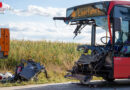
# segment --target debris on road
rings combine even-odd
[[[5,74],[1,73],[0,74],[0,82],[2,82],[11,81],[12,79],[13,77],[14,79],[14,75],[10,74],[12,73],[6,72]]]
[[[13,76],[12,74],[7,72],[6,74],[2,74],[1,72],[0,77],[0,82],[15,82],[19,80],[20,81],[28,81],[32,79],[37,80],[38,80],[37,76],[42,72],[44,72],[47,79],[48,77],[47,72],[44,66],[39,63],[38,63],[31,59],[27,60],[21,60],[21,62],[16,68],[15,73]]]

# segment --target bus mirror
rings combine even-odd
[[[121,19],[119,18],[114,18],[114,30],[117,31],[121,31]]]

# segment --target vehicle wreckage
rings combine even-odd
[[[32,59],[30,59],[26,60],[22,59],[20,64],[16,67],[15,74],[14,75],[8,72],[4,74],[0,73],[0,82],[4,83],[11,82],[9,83],[14,83],[18,81],[22,82],[23,81],[28,81],[32,79],[33,80],[37,81],[38,79],[38,75],[43,72],[44,73],[46,78],[48,79],[49,78],[46,70],[43,64],[42,66],[41,64],[36,62]]]
[[[125,79],[130,77],[130,70],[129,72],[130,66],[130,1],[101,1],[103,2],[99,2],[83,5],[77,6],[70,8],[67,9],[66,13],[66,17],[54,17],[53,20],[62,20],[67,24],[73,25],[77,25],[77,26],[74,32],[76,37],[86,25],[90,25],[92,26],[91,35],[91,45],[82,45],[77,48],[78,51],[83,50],[84,52],[79,59],[75,64],[72,69],[68,71],[68,74],[64,77],[78,79],[81,83],[82,84],[86,84],[91,80],[93,76],[101,77],[106,80],[109,81],[113,81],[116,79]],[[96,35],[98,31],[98,30],[95,29],[98,27],[100,27],[106,30],[106,34],[100,39],[103,44],[104,45],[96,45]],[[85,54],[90,50],[91,50],[91,54]],[[103,39],[107,39],[104,43]],[[107,35],[108,30],[109,31],[109,35]]]

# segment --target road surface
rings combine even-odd
[[[109,83],[105,81],[93,81],[88,85],[81,85],[78,83],[64,83],[54,84],[38,85],[24,86],[16,87],[12,87],[0,88],[0,90],[130,90],[130,80],[116,80],[115,82],[111,83]]]

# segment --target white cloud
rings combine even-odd
[[[58,8],[48,7],[46,8],[34,5],[30,5],[26,8],[28,9],[22,10],[24,9],[15,9],[10,6],[10,5],[3,3],[3,8],[6,12],[6,10],[11,11],[11,13],[16,15],[23,16],[24,16],[39,15],[47,17],[60,16],[65,16],[66,10],[65,8]]]
[[[4,24],[0,26],[2,27],[6,27],[10,28],[11,32],[11,38],[14,39],[21,39],[36,40],[43,40],[41,39],[45,40],[49,40],[54,41],[58,40],[61,41],[61,40],[66,41],[68,41],[72,38],[70,37],[74,35],[72,33],[69,29],[71,28],[67,28],[69,27],[62,29],[64,30],[60,30],[63,28],[57,28],[54,26],[50,27],[47,25],[42,23],[38,23],[32,22],[34,23],[30,22],[22,22],[20,23],[14,23]],[[66,33],[62,33],[66,30],[64,29],[68,29],[66,31]]]
[[[13,13],[14,14],[22,16],[28,16],[35,15],[39,15],[48,17],[52,16],[50,17],[57,16],[65,16],[66,10],[65,8],[58,8],[48,7],[46,8],[34,5],[29,5],[27,9],[28,10],[19,10],[15,9],[12,11]]]
[[[26,8],[28,9],[23,10],[25,9],[15,9],[9,5],[4,3],[3,4],[2,10],[7,11],[9,11],[13,14],[21,16],[28,16],[35,15],[39,15],[47,17],[52,17],[57,16],[61,17],[59,16],[65,16],[66,15],[65,12],[66,14],[66,9],[64,8],[60,8],[46,7],[47,8],[43,7],[34,5],[30,5]]]
[[[22,22],[20,23],[14,23],[4,24],[0,26],[2,27],[6,27],[10,28],[11,32],[11,39],[16,39],[20,40],[18,39],[33,40],[45,40],[56,41],[71,42],[86,43],[90,43],[91,37],[91,27],[89,26],[84,29],[80,35],[79,35],[73,40],[74,35],[73,32],[75,28],[76,27],[64,26],[59,26],[59,24],[57,28],[53,25],[48,26],[47,24],[31,22]],[[103,33],[105,32],[99,28],[97,30],[98,32],[101,31],[99,32],[101,33],[97,33],[97,42],[100,43],[100,39],[101,37],[107,35]]]

